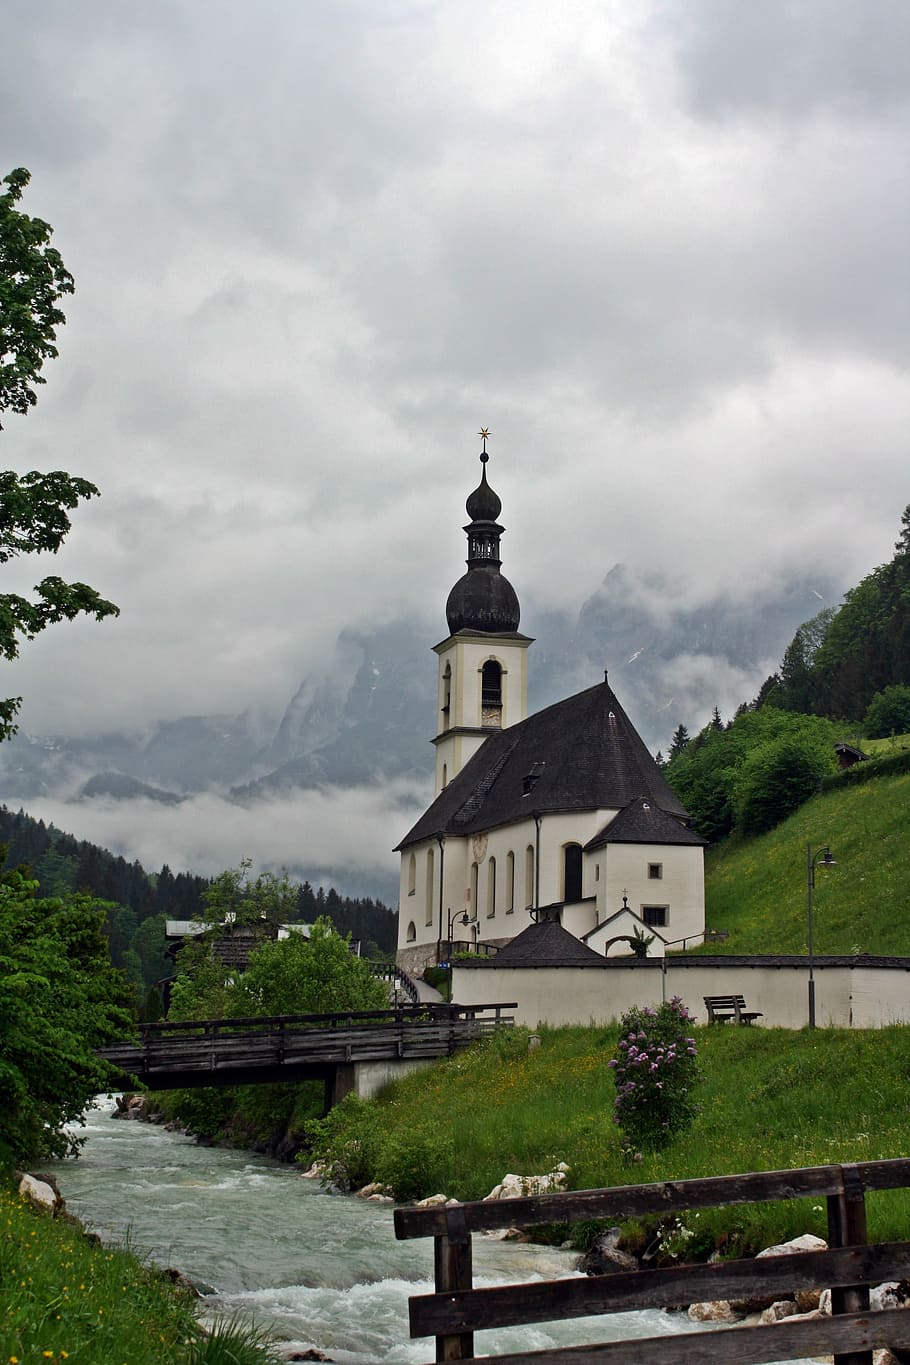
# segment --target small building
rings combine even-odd
[[[602,682],[528,717],[527,712],[527,659],[532,640],[519,632],[520,610],[516,592],[500,571],[501,501],[487,483],[485,441],[481,483],[467,499],[467,571],[451,590],[446,607],[449,636],[434,648],[438,658],[435,800],[397,846],[401,856],[398,963],[414,975],[449,957],[453,937],[480,951],[503,949],[535,919],[558,923],[590,954],[606,945],[643,934],[656,954],[673,942],[699,943],[704,934],[704,841],[689,828],[688,815],[645,746],[604,675]],[[613,932],[605,937],[594,932],[613,920]]]

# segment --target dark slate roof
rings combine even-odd
[[[596,835],[585,847],[587,852],[611,843],[681,845],[704,845],[706,841],[671,815],[644,797],[637,797]]]
[[[475,755],[441,793],[398,845],[399,849],[438,835],[469,835],[540,814],[597,809],[622,809],[638,797],[645,797],[664,812],[686,819],[687,813],[662,774],[606,681],[502,730],[492,732]]]
[[[586,945],[555,921],[546,920],[530,925],[499,951],[491,961],[495,967],[555,967],[602,966],[604,958]]]

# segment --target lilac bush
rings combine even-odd
[[[616,1090],[613,1118],[624,1134],[624,1145],[629,1155],[662,1149],[691,1124],[699,1108],[690,1094],[701,1077],[697,1059],[695,1040],[689,1032],[692,1019],[679,996],[656,1007],[636,1007],[626,1012],[621,1019],[617,1055],[609,1063],[614,1075]]]

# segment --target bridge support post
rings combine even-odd
[[[327,1080],[326,1093],[327,1109],[339,1104],[346,1095],[357,1089],[356,1064],[352,1063],[339,1064],[334,1069],[334,1073],[331,1078]]]

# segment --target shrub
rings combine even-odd
[[[322,1119],[310,1120],[304,1124],[304,1131],[310,1147],[306,1159],[325,1164],[325,1181],[344,1190],[355,1190],[374,1180],[382,1146],[381,1114],[374,1103],[350,1093]]]
[[[446,1190],[446,1184],[450,1181],[454,1156],[454,1143],[452,1137],[440,1132],[439,1127],[425,1127],[399,1131],[387,1137],[375,1171],[376,1179],[390,1188],[395,1198],[400,1201],[416,1200]]]
[[[617,1055],[609,1064],[613,1071],[616,1090],[613,1118],[624,1134],[624,1145],[630,1154],[662,1149],[691,1124],[699,1110],[690,1092],[700,1077],[694,1040],[688,1033],[691,1017],[678,996],[655,1009],[635,1007],[624,1014],[621,1021]]]
[[[869,738],[886,738],[893,734],[903,734],[910,731],[910,686],[898,685],[890,686],[875,694],[869,704],[864,720],[864,730]]]

